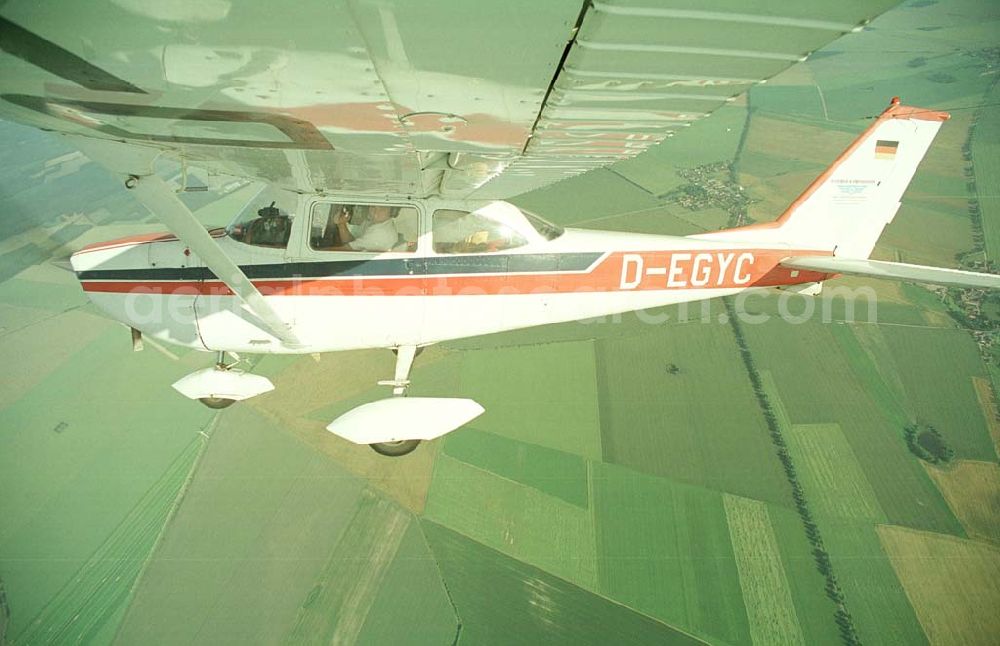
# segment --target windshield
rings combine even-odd
[[[528,240],[505,222],[485,216],[481,213],[461,210],[441,209],[434,212],[432,223],[433,235],[433,248],[436,253],[456,254],[461,253],[480,253],[501,251],[518,247],[528,244]]]
[[[526,245],[540,237],[550,241],[563,233],[563,229],[536,215],[524,211],[512,204],[502,201],[496,201],[480,206],[472,211],[449,209],[440,209],[434,212],[432,220],[433,246],[436,253],[478,253],[502,251]]]

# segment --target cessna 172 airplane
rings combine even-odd
[[[843,34],[857,30],[892,2],[784,5],[780,10],[715,0],[697,3],[577,0],[489,3],[384,0],[304,0],[278,12],[264,2],[101,0],[76,7],[12,0],[0,7],[0,116],[59,133],[123,180],[124,185],[170,232],[115,240],[79,249],[70,260],[84,290],[101,310],[148,338],[218,354],[216,365],[184,377],[173,386],[188,397],[219,408],[273,389],[268,379],[239,370],[227,358],[234,353],[311,353],[385,347],[397,352],[395,375],[383,382],[394,396],[353,409],[327,426],[335,434],[393,456],[461,426],[484,411],[472,399],[405,397],[414,356],[424,346],[451,339],[734,294],[750,288],[781,287],[816,294],[824,281],[842,273],[951,285],[1000,287],[1000,276],[871,260],[872,250],[947,114],[893,102],[774,222],[683,237],[561,228],[503,199],[639,154],[768,78]],[[217,176],[262,179],[270,186],[224,229],[207,230],[177,196],[179,189],[161,179],[165,162],[208,169]]]

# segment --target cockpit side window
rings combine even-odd
[[[458,210],[442,209],[434,212],[432,222],[433,248],[436,253],[449,254],[495,252],[519,247],[527,244],[528,240],[518,232],[503,223],[483,216],[477,213]]]
[[[326,202],[314,205],[311,216],[309,241],[311,249],[318,251],[364,252],[398,252],[407,253],[416,251],[419,232],[417,212],[415,208],[381,204],[370,205]]]
[[[273,200],[269,205],[259,208],[254,216],[252,209],[249,215],[239,219],[227,228],[227,234],[233,239],[248,245],[283,249],[287,248],[291,233],[292,225],[291,217],[276,206]]]

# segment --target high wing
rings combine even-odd
[[[764,81],[895,4],[895,0],[806,1],[795,3],[749,2],[742,0],[569,0],[474,2],[467,0],[300,0],[283,6],[272,2],[99,0],[78,4],[9,0],[0,9],[0,117],[62,133],[154,149],[138,156],[183,160],[219,173],[259,179],[293,190],[489,198],[508,197],[639,154],[758,83]]]

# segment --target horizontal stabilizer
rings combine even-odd
[[[412,440],[430,440],[445,434],[467,423],[484,412],[483,406],[470,399],[454,398],[394,397],[362,405],[343,414],[327,426],[328,431],[357,444],[371,444]]]
[[[860,259],[852,259],[832,257],[792,257],[781,262],[782,266],[793,269],[862,276],[950,286],[980,288],[1000,288],[1000,275],[982,273],[901,263]]]

